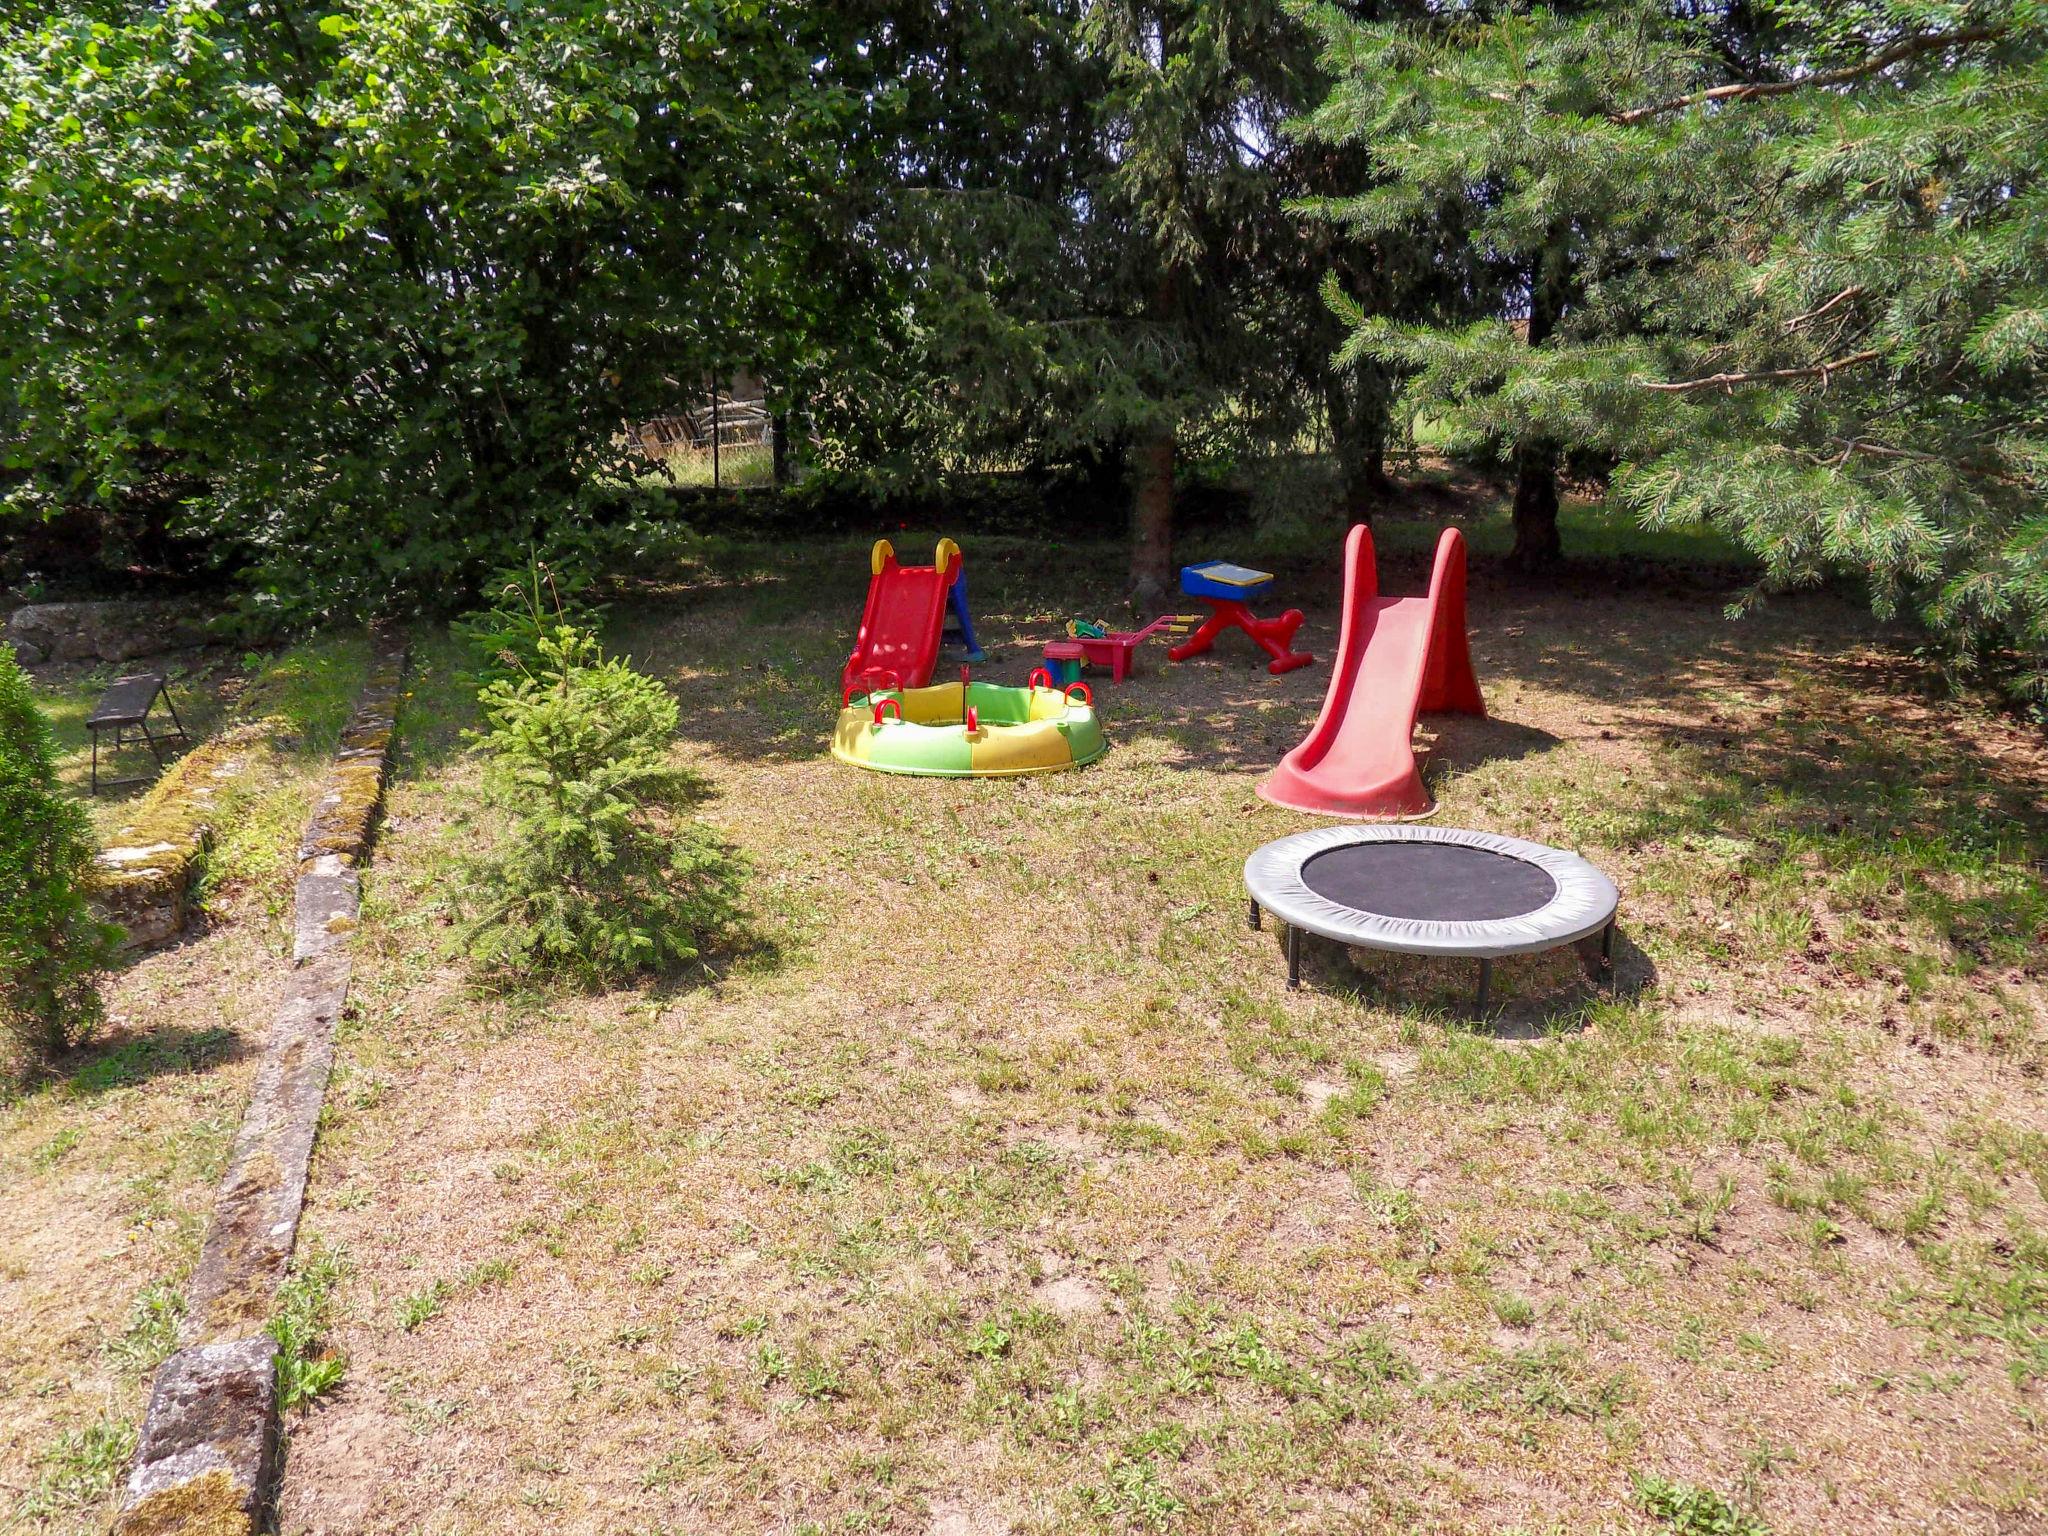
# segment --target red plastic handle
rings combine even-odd
[[[1078,681],[1067,686],[1063,691],[1065,698],[1070,704],[1075,693],[1079,691],[1083,702],[1092,708],[1092,692],[1087,683]]]
[[[881,680],[885,685],[901,689],[902,685],[900,674],[892,669],[873,668],[862,672],[844,685],[842,695],[842,707],[847,706],[856,692],[871,693],[875,688],[868,686],[871,680]]]
[[[1054,687],[1054,681],[1048,669],[1041,667],[1033,670],[1027,680],[1027,689],[1035,689],[1042,686],[1049,688]]]
[[[894,710],[896,719],[900,722],[903,718],[900,703],[896,698],[885,698],[875,702],[873,706],[873,724],[878,727],[883,721],[885,711]]]
[[[978,713],[976,707],[970,706],[966,709],[965,722],[965,727],[968,733],[973,733],[979,730]]]

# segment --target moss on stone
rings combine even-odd
[[[131,928],[131,942],[152,942],[168,936],[182,926],[184,902],[215,828],[227,789],[241,776],[266,734],[260,726],[244,726],[200,745],[172,766],[141,802],[132,818],[111,837],[92,866],[90,896],[108,917]]]
[[[383,797],[385,758],[381,752],[375,756],[337,762],[306,831],[300,850],[301,864],[324,855],[333,855],[349,866],[359,862],[366,848]]]
[[[250,1510],[254,1500],[225,1469],[215,1469],[148,1495],[120,1514],[113,1528],[114,1536],[252,1536],[257,1527]]]
[[[140,804],[134,816],[110,838],[95,872],[96,887],[109,892],[161,886],[181,871],[209,837],[220,802],[220,791],[242,772],[257,735],[245,729],[204,743],[174,764]]]

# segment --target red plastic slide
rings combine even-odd
[[[1485,715],[1483,701],[1471,663],[1466,628],[1466,548],[1461,532],[1447,527],[1439,538],[1429,592],[1425,597],[1387,598],[1378,596],[1374,546],[1369,529],[1361,524],[1350,529],[1345,551],[1345,595],[1338,654],[1321,714],[1311,731],[1258,786],[1258,794],[1273,803],[1295,809],[1346,817],[1387,818],[1425,815],[1434,808],[1421,780],[1411,740],[1417,715],[1429,711]]]
[[[887,539],[876,541],[871,554],[871,581],[855,645],[842,673],[842,693],[867,691],[868,686],[919,687],[929,684],[941,643],[949,590],[959,573],[961,554],[951,539],[940,539],[932,566],[902,566]]]

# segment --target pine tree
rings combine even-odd
[[[1624,359],[1628,399],[1592,406],[1592,424],[1625,459],[1615,491],[1650,522],[1712,520],[1757,553],[1775,584],[1793,585],[1846,569],[1865,580],[1880,611],[1914,608],[1964,670],[1988,668],[2021,695],[2048,698],[2048,203],[2048,9],[2027,0],[1928,8],[1885,0],[1844,8],[1799,1],[1777,7],[1772,70],[1649,99],[1624,116],[1632,131],[1654,133],[1672,156],[1704,137],[1739,130],[1756,144],[1752,176],[1722,193],[1732,259],[1696,263],[1665,278],[1666,291],[1696,290],[1725,324]]]
[[[1361,22],[1338,6],[1308,11],[1338,84],[1296,130],[1315,141],[1359,148],[1368,159],[1373,183],[1351,195],[1302,202],[1303,213],[1385,237],[1451,228],[1463,234],[1469,289],[1443,285],[1436,313],[1418,320],[1371,306],[1333,286],[1329,297],[1355,328],[1343,356],[1412,373],[1410,400],[1472,438],[1502,443],[1516,466],[1514,561],[1527,567],[1547,564],[1558,556],[1556,473],[1561,447],[1577,439],[1572,422],[1554,419],[1516,384],[1540,360],[1625,334],[1643,321],[1634,294],[1645,273],[1709,240],[1716,152],[1675,179],[1607,116],[1643,92],[1680,91],[1697,75],[1692,51],[1707,29],[1646,3],[1534,11],[1433,10],[1395,22]]]
[[[0,645],[0,894],[0,1046],[0,1072],[25,1060],[32,1069],[85,1037],[100,1016],[97,977],[110,961],[116,931],[94,918],[85,893],[94,850],[83,808],[60,791],[56,779],[50,733],[11,647]]]
[[[1311,34],[1282,5],[1261,3],[1046,3],[1042,0],[981,0],[980,5],[894,7],[877,55],[899,130],[901,179],[875,227],[904,288],[902,336],[871,374],[848,373],[833,394],[842,407],[832,427],[853,463],[1121,463],[1130,471],[1133,591],[1154,594],[1172,578],[1173,485],[1180,460],[1217,442],[1290,441],[1327,410],[1362,498],[1377,487],[1391,404],[1389,380],[1372,366],[1335,373],[1330,360],[1344,332],[1318,294],[1323,274],[1338,261],[1370,288],[1383,266],[1372,246],[1333,226],[1306,234],[1286,212],[1287,198],[1341,186],[1347,154],[1286,139],[1280,126],[1323,92]]]
[[[1491,319],[1405,324],[1350,304],[1351,353],[1417,369],[1413,396],[1466,432],[1509,443],[1523,469],[1518,548],[1541,556],[1543,459],[1564,444],[1617,462],[1612,492],[1652,523],[1711,520],[1759,556],[1769,586],[1792,586],[1845,570],[1865,581],[1880,612],[1911,605],[1963,665],[1989,664],[2034,698],[2048,688],[2048,240],[2048,12],[2035,0],[1987,0],[1930,11],[1907,0],[1698,9],[1613,0],[1564,10],[1445,13],[1411,25],[1361,26],[1331,7],[1311,13],[1339,85],[1305,125],[1310,135],[1365,148],[1379,182],[1313,211],[1369,229],[1412,228],[1448,197],[1469,209],[1474,241],[1518,276],[1499,284]]]

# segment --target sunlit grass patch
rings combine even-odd
[[[351,1385],[302,1431],[286,1506],[310,1513],[341,1492],[320,1469],[324,1436],[361,1446],[395,1415],[408,1456],[379,1466],[392,1521],[423,1520],[457,1491],[428,1468],[463,1436],[465,1510],[500,1529],[548,1530],[628,1506],[679,1529],[789,1528],[1007,1531],[1659,1529],[1733,1512],[1791,1531],[1849,1518],[1897,1530],[1939,1508],[2029,1504],[2035,1234],[2047,1199],[2025,1098],[2038,979],[2010,943],[2033,910],[2034,782],[1923,723],[1943,709],[1861,669],[1871,638],[1837,609],[1789,604],[1737,629],[1714,597],[1629,596],[1600,608],[1489,586],[1473,611],[1493,722],[1441,732],[1438,818],[1578,847],[1623,887],[1619,986],[1595,989],[1574,953],[1501,970],[1511,1007],[1472,1017],[1470,967],[1433,972],[1324,950],[1295,994],[1272,935],[1245,926],[1243,856],[1301,823],[1256,801],[1251,785],[1313,717],[1327,674],[1271,679],[1244,653],[1175,668],[1156,655],[1102,699],[1113,749],[1089,770],[1033,784],[906,785],[838,771],[820,755],[866,570],[862,538],[785,553],[706,544],[619,604],[610,640],[677,693],[679,755],[708,780],[702,814],[748,854],[775,952],[691,987],[480,994],[448,965],[441,894],[475,780],[456,735],[467,716],[429,645],[416,685],[421,751],[400,766],[313,1203],[357,1265],[338,1293]],[[1111,600],[1111,551],[968,545],[981,638],[1019,668],[1057,621]],[[1930,1470],[1902,1481],[1876,1426],[1927,1470],[1966,1456],[2023,1470],[1961,1492]],[[1290,587],[1328,638],[1336,593],[1303,539]],[[1912,794],[1889,787],[1907,758],[1935,776]],[[1938,1390],[1942,1414],[1885,1413]]]

